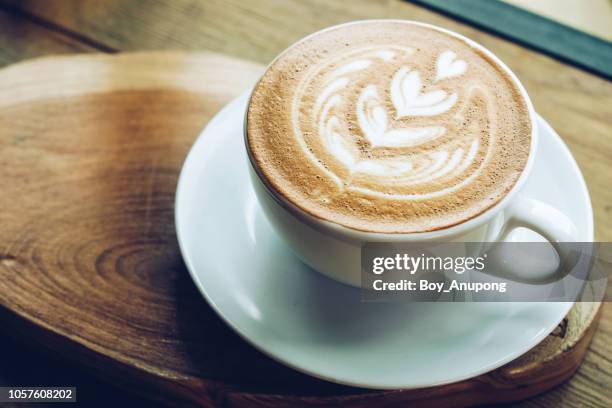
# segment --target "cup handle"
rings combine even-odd
[[[560,255],[565,250],[558,244],[565,242],[573,242],[577,241],[577,230],[573,222],[563,213],[556,208],[543,202],[530,198],[518,197],[515,203],[511,205],[506,214],[508,218],[505,230],[509,233],[509,228],[524,227],[532,230],[540,234],[550,242]]]
[[[570,218],[553,206],[531,198],[518,196],[515,201],[506,211],[506,221],[501,235],[502,241],[513,228],[523,227],[535,231],[549,241],[559,256],[559,267],[553,276],[526,278],[518,279],[531,283],[546,283],[560,279],[566,276],[578,262],[577,255],[569,244],[578,240],[577,228]]]

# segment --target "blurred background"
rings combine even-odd
[[[610,41],[612,41],[612,2],[608,0],[506,0],[505,2],[558,22],[575,28]]]

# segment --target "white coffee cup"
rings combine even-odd
[[[514,187],[495,205],[476,217],[448,228],[427,232],[397,234],[364,232],[352,229],[332,222],[315,217],[303,211],[277,192],[272,191],[263,181],[249,156],[251,178],[255,193],[269,221],[285,242],[301,260],[314,269],[337,281],[357,287],[361,287],[361,253],[363,245],[372,242],[407,243],[452,242],[494,242],[503,239],[508,231],[516,227],[525,227],[538,233],[548,240],[556,249],[561,259],[567,258],[563,247],[557,243],[577,241],[577,230],[571,219],[553,206],[522,195],[521,191],[531,173],[538,143],[537,118],[530,99],[523,86],[514,74],[503,62],[487,49],[467,38],[453,32],[427,24],[412,22],[458,37],[480,51],[500,66],[517,86],[524,98],[528,108],[532,126],[531,148],[527,163]]]

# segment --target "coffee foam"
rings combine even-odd
[[[481,213],[502,199],[516,182],[526,165],[530,150],[532,125],[524,97],[505,71],[484,54],[461,39],[434,29],[406,22],[390,21],[373,21],[339,26],[314,35],[293,46],[272,63],[253,91],[247,115],[247,141],[250,156],[263,180],[271,190],[310,214],[357,230],[394,233],[431,231],[460,223]]]

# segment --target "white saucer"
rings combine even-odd
[[[195,143],[183,167],[177,189],[175,213],[177,235],[185,262],[198,288],[216,312],[239,334],[261,351],[298,370],[326,380],[354,386],[383,389],[424,387],[449,383],[472,377],[496,368],[528,351],[552,331],[570,309],[572,303],[412,303],[361,303],[359,290],[336,283],[311,270],[294,257],[271,228],[259,207],[250,184],[242,131],[247,94],[230,103],[212,119]],[[593,218],[589,196],[581,173],[564,143],[544,119],[539,120],[541,139],[533,172],[525,190],[527,195],[555,205],[571,217],[579,228],[581,241],[593,241]]]

